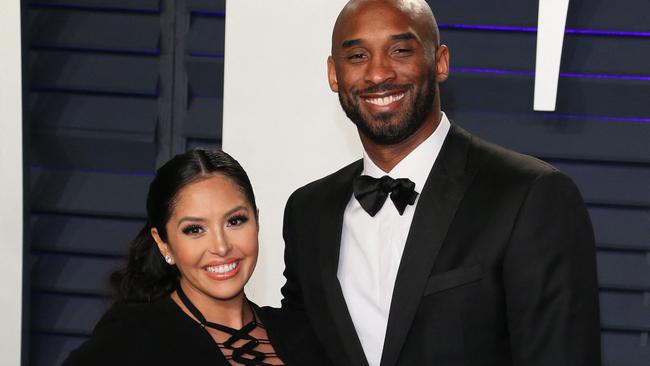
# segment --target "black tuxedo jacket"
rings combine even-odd
[[[546,163],[484,142],[453,124],[420,196],[397,274],[388,321],[381,366],[408,365],[458,365],[595,366],[600,364],[599,314],[593,231],[581,196],[570,179]],[[286,282],[283,288],[283,307],[305,310],[320,340],[337,366],[365,366],[367,362],[346,306],[337,277],[337,269],[344,209],[352,196],[352,179],[362,171],[362,161],[358,161],[335,173],[299,189],[288,199],[284,223]]]

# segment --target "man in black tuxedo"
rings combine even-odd
[[[349,118],[356,124],[364,150],[363,159],[297,190],[287,201],[284,224],[286,283],[282,289],[284,309],[304,309],[329,356],[338,366],[457,365],[595,366],[600,364],[599,316],[594,237],[584,202],[572,181],[553,167],[534,158],[509,151],[476,138],[451,122],[441,110],[438,84],[446,80],[449,70],[449,51],[440,41],[432,11],[423,0],[353,0],[341,11],[333,31],[331,55],[328,60],[329,83]]]

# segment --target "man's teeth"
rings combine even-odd
[[[216,266],[212,266],[206,267],[207,272],[220,273],[226,273],[233,270],[237,267],[238,263],[239,262],[231,262],[233,263]]]
[[[392,95],[380,98],[367,98],[365,99],[368,103],[381,106],[384,106],[399,100],[403,98],[404,94],[400,94]]]

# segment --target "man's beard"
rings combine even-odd
[[[435,94],[435,74],[431,73],[427,84],[408,105],[404,106],[403,113],[383,113],[373,116],[366,113],[367,117],[362,114],[359,104],[361,94],[398,90],[406,92],[415,90],[413,84],[402,85],[388,84],[381,84],[353,92],[353,98],[346,98],[339,92],[339,101],[348,118],[355,124],[360,131],[376,144],[385,145],[397,144],[414,134],[423,124],[433,109]],[[373,124],[366,118],[371,118],[378,122]]]

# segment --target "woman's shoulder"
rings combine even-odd
[[[164,321],[167,305],[165,298],[151,303],[131,304],[113,304],[100,319],[92,332],[91,337],[69,355],[63,365],[112,365],[116,364],[129,365],[141,362],[147,363],[154,353],[156,340],[164,335],[154,333],[148,324],[159,321]]]
[[[135,331],[141,331],[145,332],[149,329],[148,324],[154,323],[161,321],[169,316],[171,301],[169,298],[163,298],[153,302],[128,304],[116,303],[111,306],[98,322],[93,332],[92,336],[115,335],[125,332],[131,334]]]

